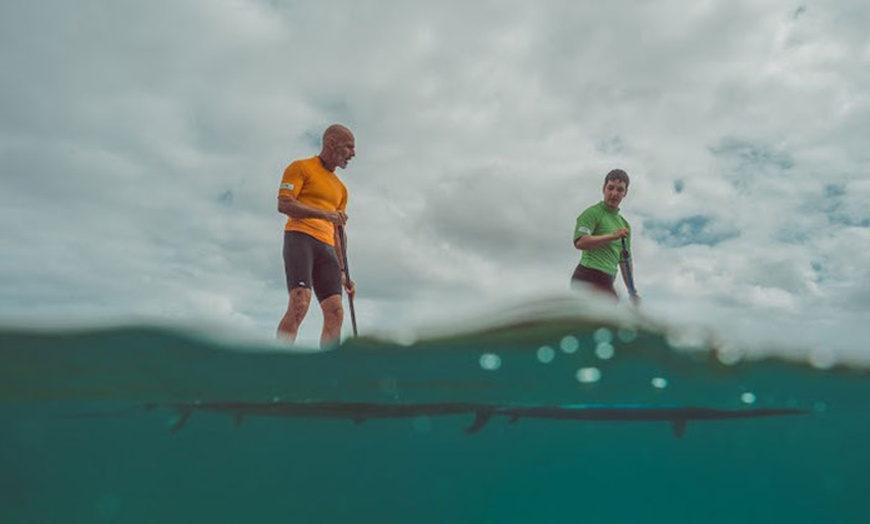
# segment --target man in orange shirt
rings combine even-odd
[[[310,304],[312,287],[321,307],[324,321],[320,342],[322,348],[339,341],[343,319],[342,285],[352,297],[355,285],[348,277],[342,262],[341,244],[338,229],[346,223],[347,190],[334,172],[337,167],[346,168],[348,161],[355,156],[355,138],[348,128],[336,124],[328,127],[323,134],[321,153],[317,156],[292,162],[284,171],[278,194],[278,211],[289,216],[285,226],[283,255],[289,296],[288,308],[278,326],[277,335],[293,343]]]

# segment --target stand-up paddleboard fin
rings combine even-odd
[[[493,415],[493,411],[482,411],[478,410],[480,411],[475,411],[475,419],[473,423],[463,431],[467,434],[473,434],[479,432],[491,419]]]
[[[687,423],[686,419],[674,419],[672,422],[672,428],[674,433],[677,438],[681,438],[685,434]]]
[[[170,433],[175,434],[179,432],[185,426],[189,419],[191,415],[191,410],[178,410],[178,418],[174,422],[170,428]]]

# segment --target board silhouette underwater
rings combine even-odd
[[[151,410],[162,408],[175,412],[178,417],[169,430],[174,434],[184,428],[194,413],[201,412],[223,413],[232,417],[236,427],[240,427],[246,418],[256,417],[348,419],[358,424],[375,419],[405,419],[417,417],[435,417],[465,415],[473,415],[473,423],[464,430],[466,434],[477,433],[495,417],[507,418],[511,424],[523,418],[529,419],[618,422],[666,422],[671,425],[676,436],[683,437],[688,422],[759,418],[792,415],[808,415],[809,411],[796,409],[764,408],[728,410],[686,406],[660,405],[570,405],[548,406],[481,404],[452,402],[420,404],[322,401],[290,402],[277,401],[266,403],[238,402],[199,402],[164,404],[153,404],[121,410],[74,414],[69,418],[102,418],[129,415],[140,409]]]

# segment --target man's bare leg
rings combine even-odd
[[[277,335],[279,339],[285,340],[292,344],[294,343],[300,326],[307,313],[311,298],[311,290],[307,288],[299,288],[290,289],[288,308],[280,322],[277,331]]]
[[[343,319],[342,295],[338,294],[326,298],[321,303],[323,318],[324,323],[320,342],[321,348],[326,348],[335,344],[340,341],[341,330]]]

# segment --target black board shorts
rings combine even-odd
[[[285,231],[284,237],[283,256],[288,291],[298,287],[313,289],[319,302],[333,295],[342,295],[341,272],[335,249],[331,246],[308,235],[297,231]]]
[[[592,285],[595,289],[612,295],[616,298],[617,294],[614,287],[615,276],[601,271],[578,264],[572,276],[572,284],[576,282],[584,282]]]

